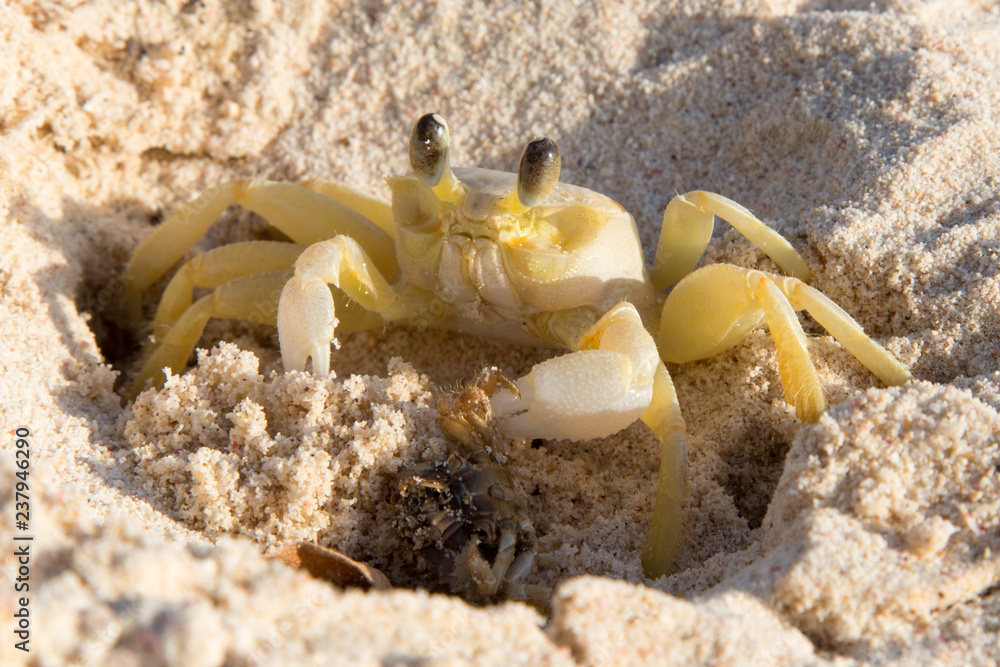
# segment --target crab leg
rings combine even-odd
[[[255,273],[292,270],[295,261],[304,249],[300,245],[277,241],[248,241],[222,246],[196,256],[187,262],[174,274],[163,293],[152,327],[155,337],[165,333],[193,302],[192,295],[194,288],[214,289],[236,278]]]
[[[295,262],[295,273],[282,290],[278,305],[277,320],[279,340],[283,363],[286,370],[304,370],[308,359],[312,360],[313,374],[324,376],[329,374],[330,344],[335,341],[334,332],[338,322],[335,312],[335,304],[329,285],[337,286],[352,300],[366,310],[380,313],[389,309],[396,300],[396,293],[358,243],[351,237],[341,235],[313,244],[302,253]]]
[[[805,336],[795,310],[805,308],[862,362],[888,384],[900,384],[910,379],[910,373],[882,347],[867,337],[857,323],[825,296],[796,279],[728,265],[711,265],[694,272],[678,283],[665,302],[661,321],[660,350],[664,360],[675,363],[684,363],[711,356],[732,347],[752,329],[765,321],[775,342],[781,379],[787,401],[794,406],[800,419],[815,422],[825,409],[826,404],[817,373],[809,354]]]
[[[144,351],[147,361],[131,388],[133,397],[143,388],[146,380],[156,376],[158,384],[163,378],[161,371],[165,365],[175,371],[182,369],[209,319],[217,316],[274,324],[278,296],[285,281],[293,276],[292,269],[303,248],[295,244],[273,241],[250,241],[223,246],[197,256],[183,265],[171,280],[164,292],[153,325],[153,336]],[[359,306],[341,292],[332,294],[339,317],[341,330],[350,332],[371,329],[384,323],[380,316]],[[217,289],[229,285],[212,299],[206,298],[192,307],[192,293],[195,288]],[[245,303],[253,303],[252,316],[241,315],[238,306],[228,302],[241,297]],[[278,271],[281,278],[265,279],[258,276]],[[264,290],[259,293],[252,292],[258,287]],[[166,349],[157,351],[165,343]],[[246,281],[234,282],[243,277]]]
[[[693,270],[707,247],[712,234],[715,216],[723,218],[772,259],[788,274],[804,281],[809,279],[810,272],[806,264],[786,239],[755,217],[748,209],[723,196],[703,191],[694,191],[674,198],[668,205],[664,213],[661,232],[651,277],[657,289],[662,290],[679,281]]]
[[[292,274],[287,271],[262,273],[241,277],[226,283],[197,301],[180,316],[157,346],[146,359],[131,388],[131,397],[136,396],[146,385],[148,380],[153,380],[153,386],[161,386],[165,379],[162,368],[183,369],[207,323],[212,318],[228,318],[273,325],[276,320],[278,294]]]
[[[652,400],[641,418],[653,431],[661,442],[660,465],[653,513],[642,556],[643,571],[647,578],[654,579],[673,572],[683,526],[683,507],[686,483],[685,477],[688,459],[685,425],[672,381],[664,363],[659,361],[654,377]]]
[[[684,424],[672,382],[653,341],[632,303],[621,303],[608,312],[579,339],[577,351],[537,364],[527,375],[516,382],[520,397],[503,388],[491,397],[493,413],[507,433],[517,436],[580,440],[608,436],[621,430],[640,418],[650,426],[661,442],[661,459],[656,501],[643,561],[644,571],[651,579],[672,570],[682,525],[681,514],[687,458]]]
[[[866,335],[860,325],[845,311],[821,292],[794,278],[779,276],[770,276],[795,310],[805,310],[857,359],[877,376],[884,383],[890,386],[901,385],[913,379],[911,372],[884,348]]]
[[[377,211],[380,221],[386,214],[367,198],[357,194],[353,197],[344,196],[348,189],[327,184],[309,182],[308,188],[292,184],[261,181],[236,180],[210,190],[183,206],[140,243],[125,270],[126,296],[133,317],[139,320],[142,293],[172,266],[208,229],[228,206],[238,204],[262,216],[298,244],[306,246],[342,233],[351,235],[365,248],[380,271],[391,279],[398,272],[393,238],[377,224],[350,206],[355,205],[366,211]],[[330,198],[326,194],[343,197],[344,203]]]
[[[507,580],[507,574],[516,556],[517,538],[514,525],[509,523],[502,526],[496,559],[492,568],[481,553],[477,546],[473,546],[469,551],[466,563],[469,568],[480,594],[488,598],[492,598]],[[519,572],[512,580],[523,575]]]
[[[318,193],[343,205],[362,215],[376,225],[389,236],[394,236],[395,226],[391,207],[388,203],[376,198],[371,197],[340,183],[317,180],[300,181],[298,185]]]
[[[501,583],[496,574],[478,548],[477,544],[473,543],[467,549],[465,560],[472,579],[479,593],[487,598],[492,598],[499,589]]]

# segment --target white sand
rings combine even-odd
[[[344,7],[335,2],[168,3],[127,8],[116,2],[44,4],[17,1],[0,6],[0,410],[0,552],[3,664],[543,664],[988,664],[1000,661],[1000,125],[1000,10],[995,2],[702,1],[570,7],[526,4]],[[513,170],[524,142],[539,133],[556,139],[563,155],[563,180],[605,192],[634,212],[650,260],[663,207],[675,191],[714,190],[745,204],[789,239],[814,271],[813,282],[913,369],[920,383],[886,390],[818,326],[806,324],[832,409],[815,426],[801,424],[783,398],[768,334],[756,331],[727,355],[671,369],[691,436],[687,528],[675,577],[644,582],[638,560],[651,506],[659,446],[640,423],[605,441],[513,443],[510,468],[524,489],[540,545],[534,584],[555,588],[551,621],[518,602],[476,609],[457,598],[402,590],[380,593],[343,592],[264,558],[262,552],[288,539],[316,540],[386,570],[398,587],[417,584],[383,499],[400,465],[437,458],[446,445],[435,425],[432,396],[492,363],[517,376],[551,353],[447,334],[397,328],[343,337],[333,381],[282,375],[272,330],[212,324],[202,346],[235,341],[207,355],[199,368],[125,410],[112,384],[135,363],[135,329],[122,318],[120,270],[152,225],[191,196],[230,177],[330,178],[385,198],[384,174],[407,171],[405,140],[414,119],[432,109],[448,117],[455,136],[454,164]],[[31,654],[14,649],[10,621],[22,594],[15,592],[14,456],[16,428],[31,429]],[[772,270],[774,265],[733,231],[720,226],[705,258]],[[204,247],[258,234],[261,222],[233,209],[204,241]]]

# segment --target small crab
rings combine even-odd
[[[370,329],[392,322],[418,324],[570,351],[538,364],[516,383],[517,392],[502,388],[490,397],[493,416],[507,435],[532,438],[591,439],[611,435],[641,418],[662,442],[657,494],[642,562],[650,579],[671,571],[680,533],[686,457],[684,422],[665,362],[682,363],[712,356],[733,346],[752,329],[766,323],[775,342],[784,395],[801,419],[816,420],[826,408],[823,392],[795,311],[804,309],[888,386],[911,380],[908,369],[867,336],[847,313],[806,282],[810,270],[789,243],[740,205],[720,195],[699,191],[675,197],[665,210],[654,266],[647,271],[634,219],[618,203],[593,191],[559,182],[560,158],[555,142],[544,138],[527,143],[516,174],[476,168],[450,169],[450,128],[441,116],[429,113],[418,120],[410,134],[409,155],[413,174],[386,178],[393,195],[391,206],[336,183],[232,181],[209,191],[184,206],[140,243],[126,269],[127,300],[134,316],[140,319],[143,293],[195,244],[227,206],[236,203],[261,215],[293,242],[249,241],[216,248],[183,264],[166,287],[153,322],[152,338],[132,391],[163,380],[162,368],[183,369],[209,318],[233,318],[276,324],[284,368],[328,373],[334,333]],[[730,223],[790,275],[784,276],[723,264],[694,268],[710,241],[716,215]],[[194,287],[214,290],[192,304]]]
[[[485,599],[491,599],[500,591],[513,598],[528,598],[529,590],[521,581],[532,569],[536,552],[535,532],[521,500],[521,493],[501,459],[506,453],[497,450],[505,440],[492,420],[490,397],[500,385],[517,395],[516,386],[493,366],[485,369],[471,385],[438,401],[439,423],[442,429],[457,445],[446,461],[407,469],[400,473],[396,503],[399,510],[397,529],[400,535],[415,546],[414,555],[420,570],[433,572],[454,589],[472,589]]]

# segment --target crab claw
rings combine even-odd
[[[278,304],[277,319],[279,343],[283,364],[286,370],[305,371],[307,359],[312,358],[312,370],[315,375],[324,376],[329,375],[331,342],[335,342],[334,333],[338,321],[334,313],[334,302],[329,288],[325,282],[318,280],[304,280],[297,275],[289,279],[282,291]]]
[[[604,315],[580,340],[580,350],[537,364],[530,373],[515,382],[521,398],[503,388],[491,397],[493,412],[507,434],[523,437],[581,440],[608,436],[631,425],[645,412],[653,397],[653,380],[659,357],[654,341],[644,327],[634,306],[624,301]]]
[[[325,376],[329,374],[330,344],[335,343],[334,332],[338,322],[330,286],[340,290],[351,300],[370,312],[383,312],[395,302],[396,294],[357,241],[344,234],[311,245],[296,259],[294,276],[286,283],[278,303],[277,320],[280,349],[285,370],[305,370],[306,360],[311,358],[314,375]]]

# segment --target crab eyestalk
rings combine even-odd
[[[543,137],[535,139],[528,143],[521,156],[518,168],[516,189],[507,197],[506,206],[516,214],[522,213],[542,203],[552,192],[558,183],[561,167],[561,158],[557,145],[551,139]]]
[[[426,185],[434,190],[435,195],[442,199],[453,199],[452,194],[459,184],[449,165],[449,155],[451,140],[450,129],[445,119],[437,113],[431,113],[421,117],[414,126],[409,139],[409,161],[415,176]]]

